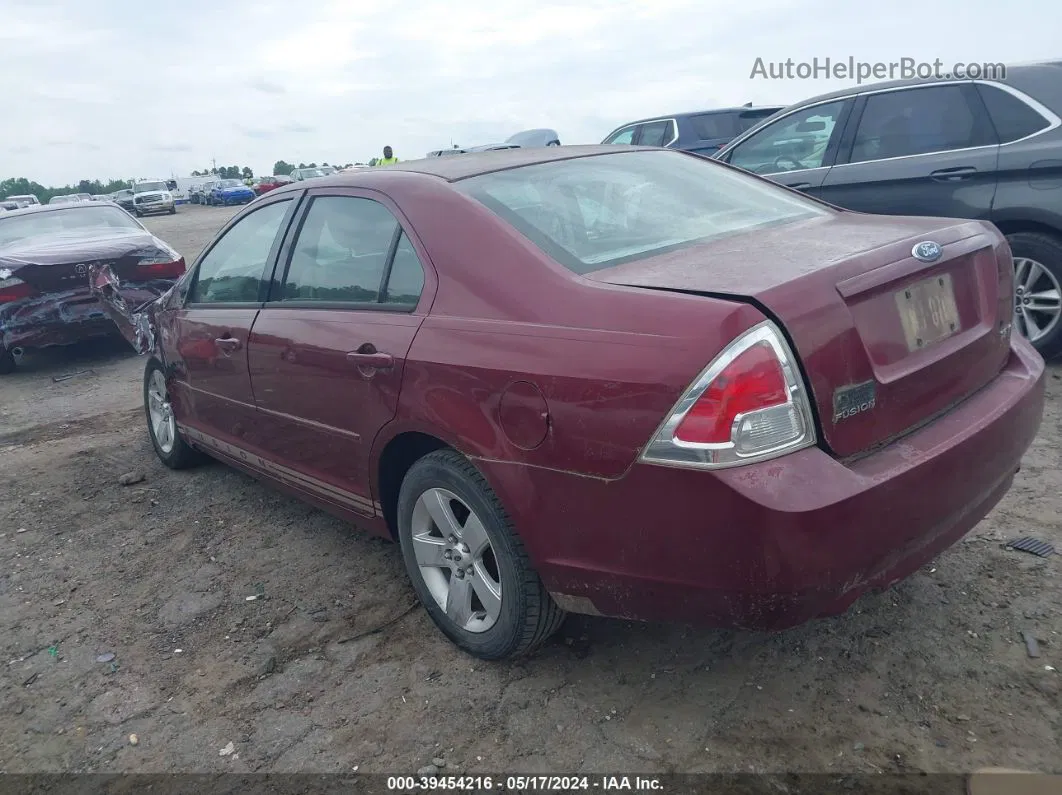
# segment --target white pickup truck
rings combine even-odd
[[[173,192],[176,188],[175,180],[153,179],[149,180],[132,180],[133,200],[133,206],[136,217],[154,213],[176,213],[176,205]]]

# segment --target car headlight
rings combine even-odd
[[[162,195],[164,200],[168,201],[172,201],[172,195],[168,192],[164,192]]]

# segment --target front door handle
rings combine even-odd
[[[973,167],[956,167],[954,168],[942,169],[931,172],[930,176],[934,181],[941,182],[955,182],[964,180],[969,178],[977,173],[977,169]]]
[[[389,354],[377,352],[369,353],[362,353],[355,352],[347,354],[347,360],[360,367],[364,367],[376,369],[386,369],[393,366],[393,357]]]
[[[241,346],[241,342],[239,339],[231,337],[215,338],[215,344],[225,352],[230,353],[238,350]]]
[[[796,183],[790,183],[785,186],[798,190],[806,190],[812,187],[812,184],[808,182],[800,182]]]

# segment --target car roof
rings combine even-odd
[[[276,192],[304,189],[308,187],[351,186],[382,184],[402,174],[412,173],[430,176],[452,182],[480,175],[532,165],[628,151],[661,151],[655,147],[594,144],[535,148],[519,148],[466,153],[458,157],[437,157],[406,161],[355,172],[335,174],[281,187]]]
[[[786,109],[794,109],[835,99],[845,98],[862,94],[912,86],[926,86],[942,82],[946,83],[984,81],[1011,83],[1015,78],[1024,79],[1040,77],[1062,82],[1062,61],[1046,61],[1009,66],[1006,67],[1006,78],[996,78],[991,76],[963,78],[948,78],[942,77],[905,79],[863,84],[814,96],[793,104]]]
[[[669,119],[677,119],[705,115],[766,111],[777,111],[789,106],[778,104],[780,105],[749,106],[707,109],[698,111],[690,111],[668,114],[660,114],[626,122],[614,129],[618,130],[627,127],[648,122]]]

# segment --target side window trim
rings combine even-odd
[[[314,190],[302,201],[296,217],[291,219],[274,261],[273,276],[266,284],[267,290],[262,302],[262,307],[367,311],[381,311],[397,313],[413,313],[419,305],[388,304],[382,300],[392,268],[397,248],[404,233],[411,241],[413,240],[402,219],[392,208],[372,195],[357,190],[327,189]],[[326,197],[360,198],[374,201],[384,207],[396,222],[396,229],[389,244],[388,253],[382,273],[376,302],[338,301],[283,300],[279,298],[290,267],[294,246],[307,218],[314,199]],[[425,284],[427,281],[427,273],[422,261],[421,266],[425,271]]]
[[[846,143],[843,153],[834,164],[835,168],[935,156],[950,153],[976,151],[1000,147],[998,141],[957,148],[892,157],[849,162],[854,147],[856,131],[864,113],[869,98],[880,94],[893,93],[937,87],[932,84],[925,85],[909,86],[857,95],[858,105],[858,112],[852,114],[850,129],[845,131]],[[961,90],[968,107],[975,120],[975,128],[982,136],[987,132],[994,136],[995,132],[986,108],[977,93],[972,81],[965,83],[946,83],[942,86],[958,86]]]
[[[181,309],[217,309],[259,307],[266,301],[269,283],[268,275],[273,272],[281,246],[296,210],[305,192],[304,191],[292,196],[279,196],[256,207],[250,208],[231,219],[215,237],[209,246],[200,253],[193,266],[191,275],[181,303]],[[285,201],[291,204],[281,221],[280,229],[283,233],[276,236],[271,247],[260,278],[258,300],[253,302],[193,302],[189,300],[194,293],[202,263],[226,235],[240,222],[247,217],[268,207]]]

